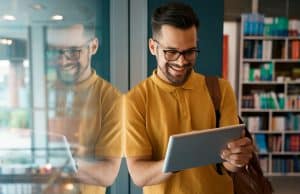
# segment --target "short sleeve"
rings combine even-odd
[[[95,151],[96,156],[105,156],[118,157],[122,157],[123,134],[122,119],[123,106],[122,101],[122,97],[120,93],[116,89],[109,85],[107,85],[107,88],[101,90],[103,91],[101,98],[101,113],[99,114],[101,118],[100,133],[96,144]]]
[[[125,145],[126,143],[125,149],[125,153],[126,157],[147,156],[152,155],[152,149],[150,141],[146,131],[146,122],[145,118],[146,102],[145,94],[139,90],[131,90],[125,97]]]

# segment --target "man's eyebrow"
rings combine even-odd
[[[173,50],[180,51],[178,48],[172,47],[166,47],[165,50]],[[190,50],[197,49],[197,46],[193,46],[195,47],[191,47],[183,50],[182,51],[186,51]]]
[[[178,48],[172,47],[165,47],[165,49],[174,50],[178,50]]]

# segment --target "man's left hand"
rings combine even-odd
[[[227,143],[227,148],[222,151],[221,154],[221,158],[225,160],[225,162],[223,162],[224,167],[228,170],[232,172],[236,172],[237,171],[242,167],[248,164],[249,160],[252,158],[254,151],[254,147],[252,142],[250,138],[246,137],[243,137],[239,139],[231,142]]]

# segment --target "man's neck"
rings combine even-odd
[[[92,70],[90,66],[83,72],[83,75],[77,80],[76,84],[82,83],[83,82],[89,79],[92,75]]]

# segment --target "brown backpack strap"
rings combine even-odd
[[[221,95],[219,83],[219,78],[216,76],[206,76],[205,79],[208,90],[211,98],[214,105],[215,110],[217,110],[219,111],[220,109]]]
[[[215,109],[216,123],[216,127],[219,127],[220,113],[221,94],[219,83],[219,78],[216,76],[206,76],[205,79],[208,90]]]
[[[220,109],[221,95],[219,83],[219,78],[216,76],[211,76],[207,77],[206,75],[205,80],[209,93],[210,96],[214,106],[216,121],[216,127],[219,127],[220,116]],[[217,163],[216,166],[216,170],[218,174],[223,174],[222,169],[222,165],[221,163]]]

